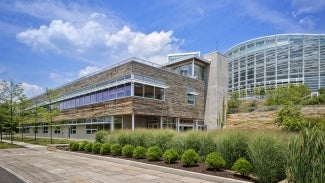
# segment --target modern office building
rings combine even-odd
[[[314,93],[319,89],[325,87],[325,34],[284,34],[282,35],[275,35],[258,38],[243,42],[229,49],[225,54],[228,61],[228,91],[230,92],[242,90],[246,92],[247,96],[253,95],[254,88],[260,87],[271,88],[290,83],[306,83]]]
[[[92,74],[78,79],[55,89],[59,92],[59,97],[53,102],[59,107],[61,111],[59,115],[54,118],[55,124],[48,124],[44,121],[40,121],[25,128],[26,135],[34,135],[35,130],[38,136],[50,136],[50,126],[54,127],[52,132],[54,137],[69,138],[78,138],[82,139],[93,138],[94,133],[101,129],[105,130],[147,128],[163,129],[167,128],[179,131],[191,129],[215,129],[220,128],[221,124],[225,119],[225,115],[227,92],[227,64],[224,56],[216,52],[208,55],[204,58],[193,56],[181,57],[162,66],[137,58],[131,58]],[[42,94],[29,100],[33,103],[37,103],[45,106],[49,104],[45,94]]]

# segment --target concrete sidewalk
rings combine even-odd
[[[27,148],[10,149],[0,150],[0,166],[26,182],[38,183],[39,182],[53,182],[57,183],[72,182],[82,183],[101,182],[108,182],[112,183],[119,182],[136,182],[147,183],[151,182],[172,183],[188,182],[195,183],[201,183],[218,182],[222,183],[239,182],[245,182],[219,177],[217,177],[163,167],[125,160],[94,155],[70,152],[57,150],[58,151],[47,151],[45,146],[32,145],[19,142],[14,143],[25,146]]]

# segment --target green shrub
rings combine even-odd
[[[85,149],[86,144],[87,146],[88,141],[82,141],[79,145],[79,151],[84,151]]]
[[[277,182],[285,178],[285,169],[286,159],[285,155],[286,149],[286,145],[282,143],[279,139],[275,138],[275,137],[264,134],[260,135],[257,135],[249,142],[248,147],[248,154],[252,164],[254,168],[253,172],[256,174],[260,182]]]
[[[275,121],[276,124],[287,130],[294,131],[299,131],[305,127],[309,126],[308,125],[307,121],[302,117],[301,107],[298,105],[292,103],[288,103],[288,104],[282,106],[280,110],[277,113],[277,115]]]
[[[122,146],[119,144],[112,144],[111,147],[111,151],[112,155],[117,156],[121,155],[122,151]]]
[[[149,148],[148,147],[148,151],[147,149],[146,155],[149,161],[156,161],[160,160],[161,156],[162,158],[163,153],[161,149],[162,148],[160,148],[157,146],[153,146]]]
[[[71,151],[78,151],[79,149],[79,143],[77,142],[70,142],[69,147]]]
[[[88,142],[86,146],[85,147],[85,151],[88,152],[92,152],[92,147],[93,143],[92,142]]]
[[[247,151],[248,147],[247,140],[248,142],[248,137],[245,133],[241,132],[225,132],[227,133],[223,133],[221,137],[217,139],[217,152],[225,159],[226,163],[226,168],[230,169],[234,162],[241,157],[247,157]]]
[[[184,165],[189,166],[189,167],[198,163],[199,159],[199,155],[200,154],[196,153],[194,149],[190,149],[186,150],[182,155],[181,160],[182,161]]]
[[[100,148],[101,150],[102,143],[98,142],[96,142],[92,144],[92,153],[97,154],[101,153],[100,152]]]
[[[134,149],[133,154],[133,158],[139,159],[144,158],[145,158],[146,150],[145,148],[141,146],[138,146]]]
[[[166,163],[170,164],[175,162],[175,160],[176,162],[178,158],[178,154],[176,150],[172,149],[168,149],[163,155],[163,158]]]
[[[126,144],[128,145],[123,146],[122,151],[122,155],[126,157],[132,157],[134,149],[134,146],[132,145]]]
[[[110,152],[111,145],[109,143],[106,143],[102,144],[102,145],[100,149],[100,154],[103,155],[109,154]]]
[[[288,176],[289,182],[296,182],[301,183],[308,182],[312,183],[325,182],[325,131],[319,130],[315,128],[311,129],[304,129],[299,135],[296,139],[291,140],[289,145],[288,158],[288,170],[287,174]]]
[[[239,158],[233,165],[231,169],[238,173],[239,173],[244,176],[248,176],[253,170],[253,167],[249,161],[248,161],[244,158]]]
[[[219,170],[220,168],[225,167],[226,163],[226,162],[217,152],[213,152],[209,154],[208,154],[206,158],[205,163],[206,164],[208,168],[213,169]]]
[[[109,134],[109,132],[105,130],[99,130],[101,131],[97,131],[95,134],[95,142],[99,142],[102,143],[106,142],[107,137]]]

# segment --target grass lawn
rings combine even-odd
[[[18,148],[22,148],[22,146],[17,145],[4,142],[0,142],[0,149],[5,149]]]
[[[50,138],[45,138],[37,137],[36,139],[36,143],[34,137],[24,137],[24,142],[26,143],[39,145],[46,146],[51,143]],[[53,144],[68,144],[72,141],[74,140],[62,139],[53,139]],[[17,141],[22,142],[21,136],[15,136],[14,139],[14,141]],[[7,139],[10,140],[10,138]],[[5,137],[4,139],[6,139]]]

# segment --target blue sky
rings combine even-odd
[[[51,88],[56,87],[105,67],[134,56],[158,63],[164,63],[168,53],[200,51],[202,56],[218,49],[222,54],[231,47],[241,42],[258,37],[275,34],[296,33],[325,33],[325,0],[268,0],[264,1],[244,0],[130,0],[70,0],[0,0],[0,80],[11,80],[22,83],[27,96],[31,97],[40,93],[47,87]]]

